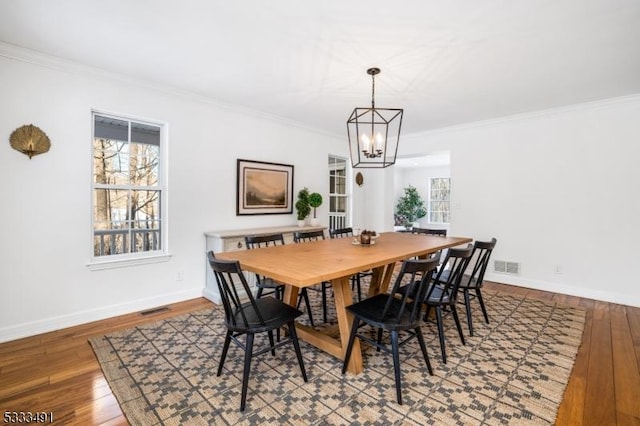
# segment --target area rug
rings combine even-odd
[[[466,346],[461,343],[450,315],[445,316],[447,364],[442,363],[435,324],[431,320],[422,326],[435,376],[429,376],[415,338],[401,349],[403,405],[397,405],[391,356],[363,344],[364,373],[341,375],[341,361],[303,342],[301,344],[309,381],[303,382],[293,350],[287,346],[278,349],[274,358],[269,352],[253,359],[245,413],[239,412],[241,380],[243,368],[243,351],[232,344],[222,375],[217,378],[216,373],[225,331],[221,306],[188,314],[89,339],[112,390],[129,422],[135,425],[275,424],[280,425],[432,425],[449,424],[476,425],[553,424],[581,341],[585,315],[583,309],[530,299],[487,292],[485,300],[490,316],[490,325],[474,312],[474,337],[467,337]],[[318,296],[313,303],[317,323],[321,317]]]

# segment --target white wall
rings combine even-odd
[[[352,226],[355,228],[375,230],[379,232],[393,231],[393,211],[389,211],[384,206],[394,203],[394,171],[392,166],[384,169],[374,169],[364,168],[356,170],[362,173],[364,178],[364,182],[362,186],[353,185],[353,197]]]
[[[342,140],[279,121],[201,101],[105,76],[98,76],[76,67],[45,66],[7,58],[0,50],[0,192],[0,262],[0,341],[6,340],[200,296],[205,286],[205,241],[203,232],[210,230],[295,224],[295,215],[235,216],[236,178],[236,158],[294,164],[294,191],[304,186],[328,195],[327,154],[347,155],[347,144]],[[167,122],[169,126],[169,250],[172,257],[168,262],[99,271],[87,269],[91,246],[90,211],[91,147],[91,108]],[[8,142],[11,131],[25,124],[34,124],[46,132],[53,143],[50,152],[31,159],[11,148]],[[327,218],[327,203],[319,208],[320,217]],[[176,281],[177,271],[184,271],[184,281]]]
[[[638,243],[640,239],[640,199],[638,186],[640,178],[640,96],[632,96],[434,131],[418,135],[404,135],[400,143],[401,156],[407,156],[447,150],[451,151],[452,209],[450,235],[470,236],[481,241],[495,237],[499,240],[492,259],[521,262],[521,274],[516,277],[488,272],[487,279],[528,287],[636,306],[640,306],[640,293],[635,266],[640,254]],[[393,210],[391,203],[378,209]],[[555,265],[559,265],[561,273],[555,273]]]

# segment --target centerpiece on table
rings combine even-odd
[[[354,242],[361,245],[371,245],[375,244],[375,239],[377,239],[379,235],[378,235],[376,231],[370,230],[366,230],[366,229],[361,232],[360,232],[359,236],[354,239]]]

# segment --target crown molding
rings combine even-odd
[[[611,105],[626,103],[640,102],[640,93],[585,102],[540,110],[533,111],[484,120],[443,127],[435,129],[418,132],[405,135],[405,137],[426,137],[430,135],[468,130],[530,119],[557,115],[577,111],[584,111],[607,107]]]
[[[47,54],[34,50],[0,41],[0,56],[12,60],[26,63],[68,73],[80,75],[89,78],[113,81],[126,84],[180,98],[184,100],[200,103],[242,115],[247,115],[256,118],[279,123],[285,126],[291,127],[333,138],[343,138],[343,136],[307,125],[284,117],[236,104],[226,103],[213,98],[188,91],[172,86],[105,70]]]

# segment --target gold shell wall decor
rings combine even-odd
[[[38,127],[30,124],[22,126],[13,131],[10,137],[10,143],[11,147],[29,156],[30,160],[35,155],[41,154],[49,151],[51,143],[49,137]]]

